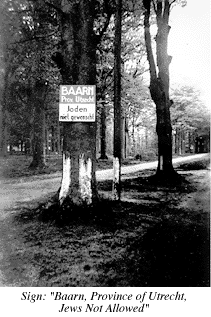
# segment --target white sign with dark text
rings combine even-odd
[[[60,85],[59,112],[59,121],[68,122],[95,122],[96,104],[96,89],[94,85]]]

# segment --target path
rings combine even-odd
[[[5,208],[7,209],[19,203],[26,201],[30,201],[46,195],[52,192],[56,192],[59,187],[61,179],[61,174],[56,173],[56,174],[42,176],[33,177],[33,180],[29,180],[26,178],[18,183],[10,182],[7,180],[0,180],[0,219],[7,217],[7,212],[5,212]],[[137,172],[142,170],[156,168],[157,164],[157,160],[153,162],[142,163],[130,166],[126,166],[122,167],[122,175],[125,175],[129,173]],[[198,154],[189,156],[174,158],[173,161],[174,164],[186,162],[196,160],[202,158],[208,154]],[[108,179],[112,179],[113,175],[113,169],[107,169],[105,170],[97,171],[96,174],[97,181],[102,181]]]
[[[6,266],[9,262],[6,255],[11,253],[12,249],[17,247],[17,245],[22,243],[20,240],[17,229],[12,223],[13,214],[17,213],[20,208],[25,202],[28,203],[35,199],[42,198],[46,195],[57,191],[61,180],[61,173],[55,173],[57,174],[36,176],[32,178],[26,178],[19,181],[21,182],[16,182],[12,179],[1,179],[0,182],[0,286],[10,286],[5,284],[3,273],[5,270],[10,271],[10,268]],[[129,173],[137,172],[142,170],[156,168],[158,162],[149,162],[147,163],[142,163],[131,166],[122,167],[122,175],[126,175]],[[207,155],[208,154],[198,154],[196,155],[187,156],[173,159],[174,164],[197,160]],[[97,180],[100,181],[108,179],[112,179],[113,169],[106,169],[108,170],[97,171],[96,174]],[[195,200],[192,200],[193,206]]]

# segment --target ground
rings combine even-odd
[[[98,186],[103,201],[93,210],[81,210],[76,214],[62,218],[58,216],[55,210],[43,211],[40,207],[58,188],[60,180],[60,173],[33,175],[23,165],[24,158],[11,157],[7,159],[1,159],[0,177],[1,181],[0,188],[1,211],[0,218],[0,286],[137,286],[209,286],[210,253],[209,216],[210,172],[209,167],[209,155],[194,155],[189,158],[187,163],[177,163],[176,169],[183,178],[182,184],[173,184],[159,185],[152,182],[150,177],[155,171],[155,164],[149,163],[126,166],[124,170],[122,201],[118,203],[110,200],[111,190],[111,171],[107,170],[98,173]]]

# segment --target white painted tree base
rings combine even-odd
[[[66,197],[69,191],[70,186],[71,182],[71,160],[69,156],[67,158],[65,154],[63,154],[63,169],[62,180],[61,187],[59,195],[59,200],[61,205]]]
[[[85,162],[84,155],[81,155],[79,159],[79,186],[80,196],[82,200],[83,201],[87,203],[85,204],[91,204],[92,202],[92,182],[91,184],[92,176],[92,162],[90,158],[86,161]]]
[[[160,170],[163,171],[163,156],[161,154],[160,159]]]
[[[75,196],[70,196],[70,200],[75,204],[78,205],[82,203],[87,203],[85,204],[90,205],[92,202],[92,196],[93,198],[92,189],[92,163],[91,158],[87,158],[89,159],[85,161],[84,154],[79,155],[78,176],[79,177],[77,182],[75,182],[79,184],[79,186],[76,192],[73,187],[71,191],[71,186],[74,186],[73,182],[71,182],[71,157],[66,157],[64,153],[63,156],[63,169],[62,182],[60,191],[59,196],[60,205],[62,204],[66,197],[67,199],[68,195],[73,195]]]
[[[118,191],[119,185],[120,187],[120,182],[121,168],[119,158],[115,157],[113,159],[113,199],[116,200],[120,199],[120,193]]]

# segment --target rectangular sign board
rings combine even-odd
[[[96,90],[95,85],[60,85],[59,108],[59,121],[68,122],[94,122],[96,114]]]

